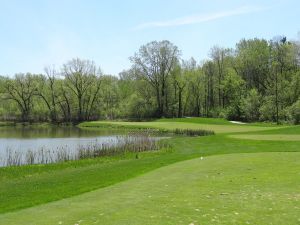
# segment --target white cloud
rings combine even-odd
[[[246,6],[238,8],[232,10],[222,11],[213,13],[203,14],[193,15],[174,19],[165,21],[161,21],[149,22],[141,24],[135,27],[135,29],[142,29],[160,27],[170,27],[188,25],[193,24],[197,24],[215,20],[227,17],[252,13],[262,11],[266,9],[267,8],[257,7],[253,7]]]

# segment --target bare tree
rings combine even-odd
[[[57,110],[58,99],[57,92],[57,77],[58,73],[56,71],[54,66],[49,66],[44,69],[46,74],[46,76],[40,76],[39,89],[38,87],[37,95],[41,97],[45,103],[50,113],[50,117],[51,121],[55,123],[56,122],[58,121]]]
[[[29,74],[17,74],[14,79],[11,79],[7,78],[4,86],[5,92],[4,98],[12,100],[16,102],[19,109],[20,109],[21,113],[21,118],[22,122],[29,121],[29,117],[33,104],[32,105],[33,98],[37,91],[37,83],[34,75],[27,73]]]
[[[62,82],[60,86],[60,91],[58,104],[60,107],[63,114],[64,120],[66,122],[71,122],[72,120],[71,103],[71,98],[70,93],[67,92],[65,87],[64,86]]]
[[[76,96],[78,109],[77,112],[77,121],[83,121],[84,119],[88,119],[88,114],[90,114],[91,104],[95,102],[95,98],[99,92],[101,82],[99,82],[99,78],[100,72],[98,72],[95,65],[93,61],[86,60],[82,60],[77,58],[78,59],[74,59],[63,65],[63,74],[65,78],[65,83],[67,88]]]

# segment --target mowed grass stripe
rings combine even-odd
[[[158,169],[147,174],[112,186],[78,196],[15,212],[0,215],[1,224],[48,224],[123,224],[203,224],[298,224],[300,220],[300,181],[299,177],[300,165],[300,153],[255,153],[251,154],[232,154],[206,157],[202,160],[199,158],[174,164]]]
[[[260,134],[255,135],[251,134],[241,134],[237,135],[231,135],[228,137],[235,138],[243,139],[254,140],[259,140],[276,141],[300,141],[300,135],[292,135],[276,134],[272,135],[262,134],[258,135]]]

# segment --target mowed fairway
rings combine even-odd
[[[174,224],[264,224],[300,224],[300,153],[262,153],[244,154],[240,153],[205,157],[177,163],[161,168],[139,177],[108,187],[67,199],[15,212],[0,215],[0,223],[5,225],[16,224],[30,225],[37,224],[66,224],[70,225],[79,224]]]

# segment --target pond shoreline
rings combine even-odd
[[[0,127],[0,166],[19,166],[29,164],[45,164],[63,162],[73,160],[79,160],[85,158],[103,157],[107,155],[120,154],[125,151],[138,151],[157,150],[161,147],[157,142],[158,137],[147,132],[132,132],[116,129],[87,129],[74,126],[55,126],[16,126]]]

